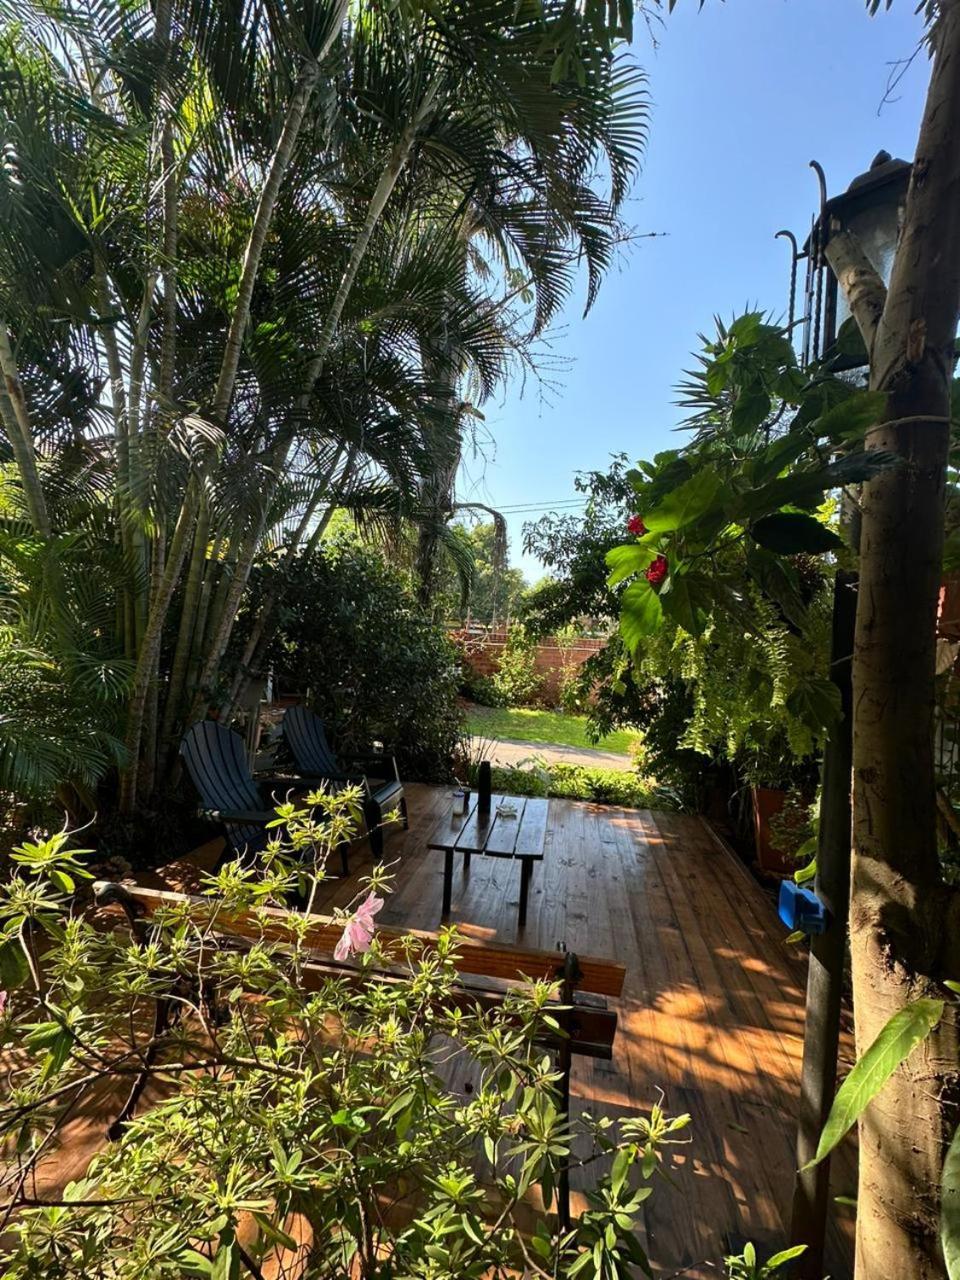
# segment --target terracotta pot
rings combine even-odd
[[[795,860],[778,850],[772,842],[770,823],[783,809],[788,793],[784,790],[762,787],[752,787],[752,794],[756,850],[758,863],[763,870],[784,876],[792,875],[796,865]]]

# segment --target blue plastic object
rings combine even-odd
[[[819,934],[825,932],[829,921],[827,908],[814,892],[790,880],[784,880],[781,884],[779,898],[779,915],[784,924],[792,931],[801,931],[807,934]]]

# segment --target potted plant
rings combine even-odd
[[[750,789],[756,859],[761,870],[782,876],[792,875],[797,865],[797,852],[810,836],[810,811],[816,795],[817,777],[816,761],[809,759],[797,760],[784,743],[771,743],[763,750],[757,749],[741,762],[742,773]]]

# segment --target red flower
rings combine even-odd
[[[646,527],[642,518],[639,514],[634,514],[627,520],[627,528],[630,533],[636,535],[641,536],[646,533]]]
[[[667,558],[660,553],[650,565],[646,571],[645,576],[650,583],[655,586],[660,585],[666,577],[668,572],[668,563]]]

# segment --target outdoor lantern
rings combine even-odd
[[[848,305],[823,252],[832,235],[843,229],[853,233],[884,283],[888,284],[897,246],[903,211],[912,165],[881,150],[867,171],[854,178],[845,192],[827,199],[825,173],[816,161],[811,162],[820,182],[820,210],[802,250],[798,250],[795,238],[788,232],[777,233],[789,239],[794,249],[790,296],[790,325],[794,323],[797,265],[804,258],[807,264],[804,295],[802,360],[804,364],[824,356],[833,346],[850,316]],[[857,342],[834,359],[835,370],[864,369],[868,360]]]

